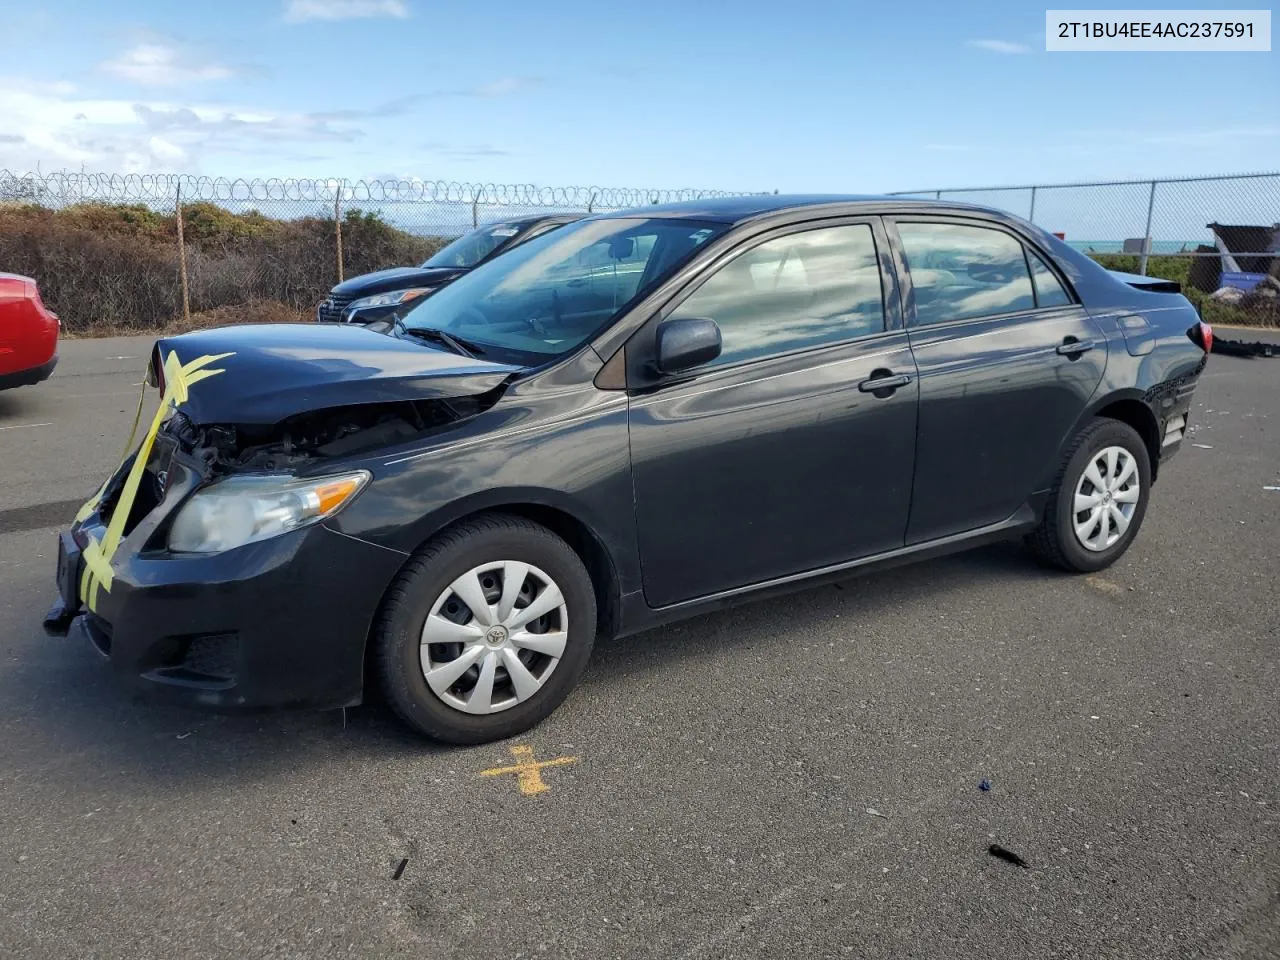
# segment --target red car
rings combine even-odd
[[[49,377],[56,364],[60,321],[56,315],[47,310],[41,300],[36,282],[28,277],[0,272],[0,389],[35,384]]]

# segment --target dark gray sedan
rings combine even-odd
[[[657,206],[584,219],[523,243],[433,293],[384,334],[353,325],[260,326],[204,331],[158,342],[152,377],[174,409],[88,503],[60,543],[59,601],[47,624],[81,631],[133,685],[183,703],[220,708],[293,704],[327,707],[357,704],[374,682],[411,727],[449,742],[479,742],[519,734],[555,710],[584,672],[595,637],[625,635],[719,606],[1010,537],[1024,538],[1039,558],[1066,571],[1096,571],[1116,561],[1138,535],[1154,484],[1181,443],[1213,334],[1169,281],[1113,275],[1043,230],[1001,212],[959,204],[878,198],[769,196]]]

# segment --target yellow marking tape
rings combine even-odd
[[[164,362],[165,387],[157,410],[149,427],[140,444],[102,540],[90,534],[83,552],[85,567],[81,577],[80,592],[90,610],[95,612],[100,589],[110,592],[113,576],[111,563],[123,537],[123,528],[131,512],[156,436],[169,413],[187,401],[191,385],[225,371],[221,369],[206,369],[211,364],[234,355],[230,353],[201,356],[183,365],[174,350],[170,352]],[[99,507],[106,484],[105,482],[76,515],[76,523],[84,520]],[[126,455],[141,416],[146,382],[126,449]]]
[[[560,757],[545,761],[534,761],[532,747],[521,745],[509,749],[517,761],[515,765],[488,769],[481,772],[480,776],[491,777],[514,773],[517,777],[519,790],[524,796],[531,796],[546,792],[550,789],[542,779],[541,772],[543,768],[572,764],[578,761],[579,757]]]

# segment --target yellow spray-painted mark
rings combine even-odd
[[[123,528],[131,512],[156,436],[169,413],[187,401],[191,387],[200,381],[225,372],[221,369],[206,369],[213,363],[234,355],[230,353],[201,356],[184,365],[172,350],[164,361],[164,392],[150,426],[140,444],[101,542],[92,534],[88,535],[88,542],[82,553],[85,563],[80,583],[80,594],[90,610],[95,612],[100,590],[110,592],[113,576],[111,562],[123,536]],[[106,482],[75,515],[78,523],[98,509]],[[126,448],[126,453],[140,419],[142,400],[140,396],[138,411]]]
[[[1095,589],[1099,591],[1115,597],[1122,597],[1127,592],[1123,586],[1095,575],[1091,575],[1084,578],[1086,583]]]
[[[522,745],[512,747],[510,751],[517,761],[513,766],[491,768],[481,772],[479,776],[488,777],[515,774],[521,794],[531,796],[546,792],[550,789],[542,779],[541,772],[543,768],[572,764],[578,761],[579,757],[560,757],[545,761],[535,761],[532,747]]]

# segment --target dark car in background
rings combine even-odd
[[[466,744],[514,736],[548,716],[580,679],[597,636],[618,637],[733,603],[1008,538],[1023,538],[1042,560],[1065,571],[1094,572],[1116,561],[1133,542],[1165,462],[1181,445],[1212,335],[1184,296],[1141,278],[1117,277],[1037,226],[1002,212],[955,203],[896,199],[769,196],[692,202],[596,216],[543,235],[482,265],[420,303],[383,333],[361,326],[282,325],[217,329],[159,340],[150,363],[165,400],[147,438],[83,508],[59,541],[59,598],[45,626],[85,636],[133,686],[181,703],[217,708],[355,705],[375,682],[405,722],[430,737]]]
[[[543,214],[488,224],[460,237],[444,247],[418,267],[395,267],[353,277],[335,286],[317,308],[317,322],[369,323],[399,312],[475,267],[522,243],[581,218],[579,214]]]
[[[48,310],[42,302],[36,281],[28,277],[0,272],[0,389],[36,384],[48,378],[56,365],[60,322],[57,316]]]

